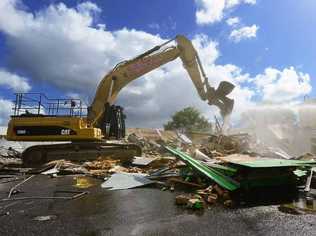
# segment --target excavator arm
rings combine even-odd
[[[119,63],[117,66],[102,79],[96,91],[95,97],[88,111],[88,123],[94,127],[101,127],[104,119],[104,115],[107,106],[114,104],[121,89],[125,87],[128,83],[157,68],[179,57],[181,58],[184,67],[188,73],[199,95],[202,100],[207,100],[210,105],[216,105],[220,110],[223,117],[230,114],[233,108],[233,100],[225,96],[233,90],[234,85],[226,81],[222,81],[217,89],[215,89],[209,85],[208,80],[205,74],[198,55],[190,40],[183,36],[179,35],[175,37],[176,46],[164,47],[173,40],[168,41],[161,45],[155,47],[140,55],[133,59]]]
[[[208,102],[209,104],[218,106],[223,116],[231,113],[233,106],[233,101],[225,96],[233,90],[234,85],[223,80],[216,90],[210,86],[199,59],[198,55],[191,42],[183,36],[178,36],[175,38],[176,46],[166,46],[170,41],[155,47],[131,60],[125,61],[120,63],[102,79],[97,89],[94,100],[88,110],[88,118],[73,115],[73,105],[68,116],[63,113],[57,115],[60,105],[60,99],[57,99],[57,103],[52,103],[48,98],[49,110],[52,106],[53,115],[49,115],[41,114],[42,105],[42,95],[40,95],[36,114],[26,112],[21,114],[23,108],[30,109],[29,103],[25,103],[30,99],[22,100],[23,94],[17,94],[17,98],[15,108],[15,115],[12,116],[8,126],[6,139],[14,141],[73,141],[70,143],[37,145],[29,147],[22,153],[23,163],[26,165],[36,165],[41,164],[47,161],[65,158],[69,160],[87,159],[93,159],[103,156],[113,155],[123,159],[123,161],[130,157],[141,156],[141,149],[137,145],[131,144],[118,144],[104,141],[114,138],[119,139],[125,136],[125,128],[124,115],[121,107],[113,105],[121,89],[125,87],[128,83],[161,66],[180,57],[186,70],[194,84],[201,99]],[[38,102],[35,98],[30,100]],[[71,104],[75,101],[71,100]],[[54,110],[55,104],[57,108]]]

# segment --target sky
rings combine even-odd
[[[192,41],[199,55],[211,85],[216,87],[223,80],[230,81],[236,86],[230,97],[236,101],[232,116],[233,122],[238,123],[242,113],[250,109],[268,106],[281,107],[294,105],[302,102],[305,97],[315,97],[316,51],[316,19],[313,14],[316,10],[316,0],[286,0],[282,1],[264,0],[164,0],[154,1],[142,0],[134,1],[112,0],[101,1],[69,0],[0,0],[0,125],[6,125],[12,110],[14,92],[43,92],[50,98],[63,97],[81,98],[87,105],[92,101],[98,83],[118,62],[132,58],[155,46],[173,38],[178,34],[184,35]],[[220,112],[200,99],[180,60],[177,59],[136,80],[123,89],[120,93],[116,104],[123,106],[127,115],[127,125],[131,127],[162,127],[174,112],[188,106],[195,106],[210,120]]]

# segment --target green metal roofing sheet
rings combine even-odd
[[[223,157],[219,157],[218,159],[224,162],[233,164],[246,167],[257,168],[281,167],[293,167],[310,166],[314,166],[316,165],[316,161],[314,161],[308,160],[310,161],[302,160],[293,160],[279,159],[260,157],[253,157],[248,155],[240,154],[233,154]]]
[[[279,167],[294,167],[307,166],[316,165],[316,163],[315,161],[311,161],[293,160],[273,159],[267,158],[263,158],[265,159],[256,159],[252,161],[248,161],[236,163],[232,162],[231,163],[249,167],[254,168],[260,168]]]
[[[211,179],[217,183],[221,186],[231,191],[238,189],[240,186],[240,184],[229,177],[224,175],[218,171],[214,168],[209,167],[203,164],[199,161],[195,159],[194,159],[185,153],[179,150],[171,148],[172,147],[165,146],[166,149],[175,155],[179,157],[191,166],[198,171]]]

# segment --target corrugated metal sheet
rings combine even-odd
[[[224,175],[218,171],[214,168],[209,167],[203,164],[199,161],[194,159],[185,153],[167,146],[166,149],[168,150],[175,155],[179,157],[185,162],[204,175],[208,177],[214,181],[221,186],[231,191],[233,191],[239,188],[240,184],[229,177]]]
[[[292,167],[316,165],[316,161],[295,160],[276,159],[268,158],[260,158],[252,157],[248,155],[236,154],[235,154],[223,157],[219,157],[220,160],[238,165],[243,166],[254,168],[259,168],[280,167]]]

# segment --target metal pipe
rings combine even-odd
[[[72,196],[66,197],[57,197],[41,196],[27,197],[13,198],[9,198],[1,199],[0,201],[10,201],[27,200],[45,199],[56,199],[69,200],[73,200],[81,197],[89,193],[90,192],[86,191],[84,192],[79,192],[76,194]],[[69,192],[71,193],[72,191],[59,191],[62,192]],[[76,193],[76,192],[72,192],[74,193]]]
[[[11,196],[14,190],[19,186],[20,186],[35,176],[36,175],[31,175],[31,176],[25,179],[24,180],[13,187],[11,188],[7,198],[9,199]]]

